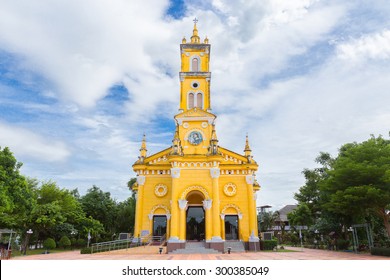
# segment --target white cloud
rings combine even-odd
[[[46,162],[44,161],[50,162],[63,161],[67,159],[71,154],[68,148],[63,142],[45,138],[42,136],[29,130],[12,125],[0,122],[0,142],[2,146],[9,146],[13,152],[15,150],[17,155],[33,158],[39,161]]]
[[[382,31],[371,34],[367,34],[357,39],[352,39],[348,42],[339,44],[337,47],[338,54],[340,58],[354,62],[359,62],[369,59],[376,59],[381,60],[390,58],[390,30],[384,30]]]
[[[109,87],[113,84],[122,80],[125,73],[142,73],[146,75],[153,71],[153,63],[145,49],[152,41],[157,45],[169,35],[164,28],[165,23],[159,18],[168,4],[168,1],[126,1],[122,0],[110,1],[90,1],[64,1],[60,2],[42,1],[37,5],[28,1],[4,3],[0,12],[0,41],[4,49],[14,53],[18,53],[25,58],[27,68],[38,72],[43,75],[56,86],[56,90],[61,97],[83,106],[91,107],[106,94]]]
[[[15,68],[36,72],[47,80],[48,87],[43,95],[56,98],[58,103],[40,104],[17,99],[17,89],[0,91],[8,94],[3,98],[9,106],[34,114],[42,114],[38,121],[31,120],[34,132],[10,124],[0,123],[3,139],[15,144],[15,153],[32,155],[39,158],[67,159],[60,169],[54,165],[43,167],[32,163],[28,171],[37,173],[41,179],[47,174],[66,186],[87,188],[94,184],[116,191],[118,196],[128,196],[125,185],[122,194],[118,189],[132,175],[130,164],[137,159],[142,132],[147,132],[149,153],[155,151],[170,143],[172,132],[161,129],[155,132],[153,127],[163,115],[171,119],[177,112],[179,101],[179,45],[183,36],[191,37],[193,16],[199,17],[198,28],[202,40],[207,34],[211,44],[211,99],[213,111],[218,115],[217,132],[221,145],[237,152],[243,152],[246,131],[248,132],[254,156],[260,165],[258,179],[262,187],[258,203],[280,205],[293,202],[292,195],[303,183],[302,168],[314,166],[313,160],[320,151],[328,151],[334,154],[342,143],[367,139],[371,133],[387,135],[390,119],[387,106],[390,97],[386,91],[389,87],[389,33],[386,21],[376,21],[373,16],[389,10],[388,1],[355,4],[337,0],[327,1],[304,0],[234,1],[222,0],[190,2],[184,18],[177,20],[164,16],[169,1],[92,1],[53,1],[42,0],[39,5],[30,1],[3,1],[0,13],[0,45],[3,50],[22,57],[22,63]],[[122,84],[128,89],[128,100],[114,106],[102,99],[112,85]],[[47,131],[61,127],[60,139],[53,142],[43,137]],[[47,119],[57,112],[60,116],[57,124]],[[306,67],[306,59],[318,63],[309,69],[298,69]],[[312,49],[319,46],[320,51],[312,54]],[[364,34],[356,37],[356,30]],[[30,148],[33,141],[37,150]]]

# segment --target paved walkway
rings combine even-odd
[[[11,260],[390,260],[390,257],[377,256],[373,256],[369,254],[356,254],[348,252],[338,252],[325,250],[293,248],[285,248],[287,249],[296,250],[293,252],[252,252],[242,253],[220,254],[194,254],[190,255],[170,254],[158,254],[158,247],[150,246],[144,250],[137,248],[118,251],[93,254],[80,254],[79,251],[75,251],[59,253],[25,256],[15,257]]]

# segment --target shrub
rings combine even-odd
[[[338,250],[346,250],[348,249],[350,244],[349,240],[339,239],[336,242],[336,246]]]
[[[82,248],[80,251],[80,254],[91,254],[92,253],[91,248],[92,247],[84,247],[86,248]]]
[[[70,246],[71,244],[71,243],[70,239],[66,236],[62,236],[58,243],[58,246],[65,249],[66,248]]]
[[[76,238],[72,238],[70,239],[71,243],[72,248],[73,247],[77,246],[77,239]]]
[[[277,241],[275,240],[262,240],[261,243],[261,248],[264,248],[264,250],[273,250],[277,245]]]
[[[83,239],[79,238],[78,240],[77,238],[76,245],[78,247],[82,247],[86,245],[88,243]]]
[[[385,256],[389,256],[390,258],[390,248],[386,248],[372,247],[371,250],[371,254],[374,255]]]
[[[44,241],[43,245],[46,250],[48,250],[55,249],[56,247],[56,241],[55,243],[54,239],[50,238],[48,238]]]

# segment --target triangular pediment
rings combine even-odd
[[[196,118],[210,118],[214,119],[217,117],[213,114],[198,108],[193,108],[189,110],[178,114],[175,117],[175,119],[191,118],[195,117]]]
[[[145,164],[168,164],[168,157],[171,151],[171,147],[168,148],[163,150],[147,157],[144,159]]]
[[[170,147],[161,151],[146,157],[141,163],[140,160],[138,160],[133,164],[137,165],[135,164],[149,165],[160,164],[164,165],[169,164],[168,159],[168,157],[171,151],[171,147]]]
[[[224,160],[220,163],[223,164],[241,164],[248,163],[248,159],[244,156],[235,152],[234,152],[222,147],[219,147],[219,151],[221,154]],[[255,161],[252,162],[255,163]]]

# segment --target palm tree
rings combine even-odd
[[[260,228],[261,232],[265,232],[273,229],[276,220],[280,219],[280,215],[279,211],[271,211],[269,212],[264,212],[259,214],[261,219],[260,220]]]

